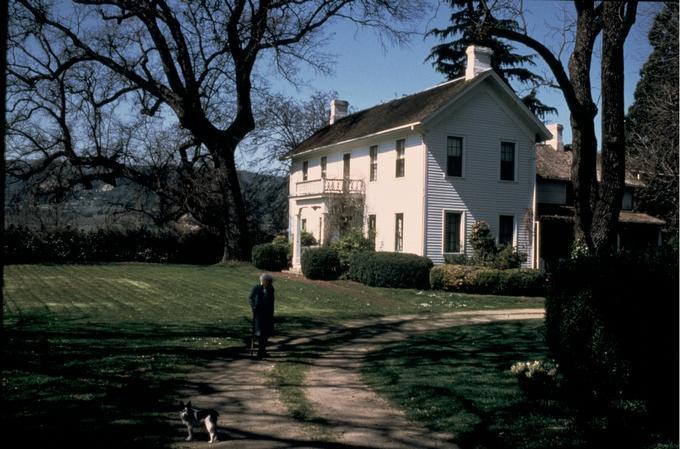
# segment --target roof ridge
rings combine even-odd
[[[458,81],[465,80],[465,76],[462,76],[457,78],[443,82],[409,94],[380,103],[374,105],[351,113],[343,117],[335,122],[334,124],[344,119],[353,115],[386,105],[393,102],[403,100],[416,95],[447,85]],[[332,124],[329,124],[325,126],[332,126]]]

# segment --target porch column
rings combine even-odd
[[[301,207],[296,215],[296,222],[294,239],[293,244],[293,248],[292,269],[300,269],[301,265],[301,213],[302,209]]]

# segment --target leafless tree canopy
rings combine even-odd
[[[257,99],[266,92],[266,77],[272,74],[294,79],[298,63],[311,64],[322,71],[326,66],[318,45],[324,38],[323,29],[330,21],[347,20],[375,29],[382,36],[400,43],[409,38],[404,26],[424,9],[418,0],[309,0],[281,1],[209,0],[194,1],[146,0],[80,0],[52,3],[40,0],[16,0],[11,3],[9,98],[12,159],[25,162],[20,168],[24,177],[39,173],[51,164],[68,162],[68,167],[79,175],[77,180],[87,185],[98,178],[112,183],[115,176],[125,175],[163,192],[171,187],[146,178],[147,172],[134,173],[134,162],[168,160],[182,167],[186,182],[175,183],[174,188],[191,190],[197,183],[195,177],[204,180],[210,175],[210,188],[218,198],[221,227],[225,242],[224,258],[249,258],[250,241],[243,197],[233,154],[241,141],[254,129]],[[149,135],[147,127],[168,135],[156,155],[144,141]]]

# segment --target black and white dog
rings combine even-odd
[[[180,403],[180,407],[182,410],[180,413],[181,422],[187,427],[188,435],[185,441],[191,441],[193,437],[193,427],[203,423],[210,437],[209,443],[217,442],[217,419],[219,415],[218,412],[212,409],[200,409],[193,407],[190,401],[185,404]]]

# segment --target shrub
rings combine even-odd
[[[424,289],[429,287],[429,273],[433,263],[429,258],[406,253],[380,252],[363,252],[354,254],[351,258],[349,265],[349,277],[356,281],[373,286],[397,288],[415,288]]]
[[[303,230],[302,232],[301,230],[301,238],[302,246],[304,247],[315,246],[317,245],[317,241],[312,233]]]
[[[471,244],[478,258],[482,261],[486,260],[487,258],[495,253],[496,245],[490,229],[488,225],[485,221],[477,221],[472,226],[470,237]]]
[[[337,279],[341,273],[340,262],[337,252],[330,248],[324,247],[319,248],[311,248],[306,250],[302,255],[301,262],[301,266],[304,276],[310,279],[329,280]]]
[[[519,252],[511,245],[507,245],[497,246],[487,223],[483,221],[478,221],[472,225],[471,238],[471,244],[475,253],[472,262],[475,265],[488,267],[502,270],[521,267],[521,264],[527,260],[527,254]],[[467,261],[461,264],[467,264]]]
[[[678,274],[677,257],[670,260],[655,257],[623,255],[605,258],[577,255],[574,259],[562,261],[551,275],[551,286],[546,302],[546,338],[549,348],[560,365],[568,398],[584,411],[600,409],[608,410],[607,415],[616,415],[613,404],[628,400],[643,400],[647,406],[649,422],[661,430],[677,434],[678,354],[677,326],[678,306]]]
[[[503,270],[515,268],[520,268],[522,263],[527,260],[527,256],[525,253],[519,252],[513,247],[509,245],[505,245],[496,249],[496,251],[490,259],[489,266],[496,269]]]
[[[544,296],[546,289],[546,279],[544,271],[529,269],[517,269],[499,270],[486,267],[444,264],[436,266],[430,271],[430,280],[431,288],[435,289],[460,292],[505,295]]]
[[[260,269],[270,271],[280,271],[288,267],[288,247],[281,245],[277,245],[270,243],[263,244],[254,246],[252,250],[252,262],[254,266]]]
[[[349,269],[350,259],[354,254],[373,250],[373,246],[371,241],[364,237],[362,230],[359,228],[353,228],[339,239],[333,242],[331,246],[337,253],[340,260],[341,268],[343,272],[347,272]]]
[[[445,263],[455,265],[468,265],[473,261],[464,254],[445,254],[444,257]]]

